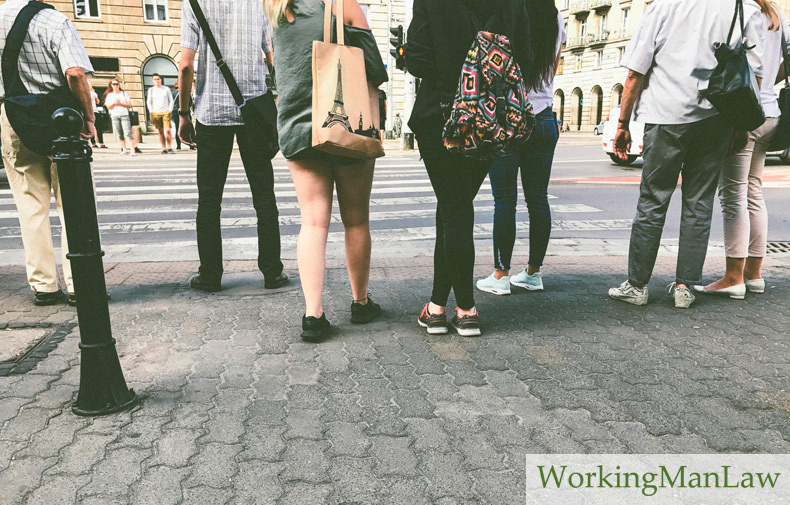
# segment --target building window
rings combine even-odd
[[[567,19],[564,24],[564,32],[566,35],[566,41],[564,41],[562,46],[564,49],[567,45],[568,24],[568,23]]]
[[[562,75],[564,71],[564,57],[561,57],[559,61],[559,65],[557,69],[557,73],[558,75]]]
[[[144,0],[144,12],[145,20],[153,22],[166,22],[168,18],[167,0]]]
[[[569,9],[570,5],[570,0],[564,0],[563,6],[564,4],[563,10],[565,10]]]
[[[77,18],[100,18],[99,0],[74,0],[75,16]]]
[[[583,65],[583,56],[581,55],[577,55],[576,58],[576,71],[578,72],[582,71]]]
[[[595,52],[595,68],[599,69],[602,67],[603,59],[603,51],[601,50]]]
[[[608,33],[608,14],[604,14],[600,17],[599,30],[599,38],[602,40],[606,40]]]
[[[579,29],[579,34],[580,42],[583,44],[587,42],[587,20],[585,19],[581,21],[580,20]]]
[[[619,50],[619,57],[618,64],[621,64],[624,59],[625,55],[626,49],[625,47],[620,47]]]
[[[630,8],[622,9],[621,38],[626,38],[630,36],[630,28],[629,24],[630,18]]]

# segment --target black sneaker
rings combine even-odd
[[[302,330],[301,337],[304,341],[312,343],[318,343],[326,339],[329,335],[331,326],[324,313],[320,318],[303,316],[302,321]]]
[[[461,315],[456,308],[456,314],[453,318],[451,323],[461,337],[475,337],[481,335],[480,323],[477,311],[472,315]]]
[[[35,295],[34,304],[37,306],[48,306],[57,304],[63,302],[64,297],[64,293],[59,289],[55,292],[51,292],[47,293],[41,292],[36,292]]]
[[[289,279],[287,275],[281,272],[278,276],[273,279],[266,279],[264,285],[265,289],[276,289],[281,288],[285,286],[289,283]]]
[[[370,295],[367,298],[367,303],[363,305],[363,304],[352,302],[351,307],[351,324],[365,324],[370,322],[377,318],[381,314],[382,310],[380,306],[371,300]]]
[[[161,153],[164,154],[169,154],[168,151],[169,150],[163,149]]]
[[[174,154],[174,152],[172,148],[168,149],[167,148],[167,153],[170,154]]]
[[[134,150],[134,152],[138,154],[142,154],[143,153],[141,149],[139,147],[135,147]]]
[[[220,281],[214,282],[209,281],[204,278],[201,274],[199,274],[192,278],[190,282],[190,286],[194,289],[206,292],[218,292],[222,289]]]
[[[418,319],[418,324],[422,327],[426,329],[428,333],[434,335],[443,334],[447,334],[449,330],[448,330],[446,314],[442,314],[434,315],[429,313],[429,304],[426,304],[421,314]]]

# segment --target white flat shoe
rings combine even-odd
[[[745,284],[747,291],[751,293],[761,294],[765,292],[766,283],[764,279],[760,278],[761,279],[757,279],[747,280]]]
[[[728,295],[731,299],[740,300],[745,299],[746,291],[747,291],[746,284],[737,285],[717,290],[707,290],[705,286],[695,285],[694,290],[699,293],[723,295]]]

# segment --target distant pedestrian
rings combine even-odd
[[[301,217],[301,225],[297,249],[297,258],[306,307],[302,322],[302,338],[307,341],[320,341],[326,338],[330,329],[322,304],[322,295],[325,275],[326,247],[332,215],[333,196],[336,188],[341,218],[345,232],[346,260],[352,293],[351,322],[358,324],[370,322],[379,316],[381,309],[368,294],[371,253],[371,240],[369,222],[369,205],[375,162],[348,159],[323,153],[312,148],[312,74],[303,70],[311,66],[313,41],[323,40],[325,4],[322,0],[265,0],[264,4],[268,15],[275,25],[273,36],[276,72],[278,78],[280,146],[286,158],[297,195]],[[366,62],[376,62],[375,67],[367,65],[368,86],[374,90],[388,78],[375,42],[363,11],[356,0],[346,0],[342,14],[346,27],[346,43],[362,48],[366,55]]]
[[[252,192],[252,201],[257,217],[258,267],[265,276],[265,289],[281,288],[288,283],[280,257],[281,248],[278,212],[274,192],[274,177],[272,163],[261,148],[259,140],[250,136],[237,106],[209,48],[189,1],[183,1],[179,94],[180,139],[188,145],[198,144],[197,163],[198,206],[196,224],[200,265],[199,274],[191,279],[193,289],[209,292],[220,291],[223,268],[221,225],[220,219],[222,198],[235,138]],[[201,0],[201,6],[220,48],[224,52],[225,62],[234,75],[245,99],[259,96],[266,92],[265,81],[267,70],[263,57],[266,52],[267,61],[271,62],[271,49],[268,37],[268,24],[263,15],[260,0]],[[197,77],[195,104],[196,127],[191,123],[190,104],[197,51],[200,72]]]
[[[402,119],[400,115],[400,113],[396,113],[393,126],[393,133],[395,138],[400,138],[402,134]]]
[[[765,286],[761,270],[767,247],[768,215],[762,188],[762,179],[768,147],[777,130],[781,113],[774,85],[784,59],[782,44],[790,42],[790,33],[784,16],[778,8],[766,0],[757,0],[764,19],[763,78],[761,92],[762,105],[767,119],[765,124],[756,130],[749,133],[748,143],[745,149],[737,153],[730,154],[724,164],[719,186],[719,193],[724,219],[724,235],[726,259],[726,272],[723,278],[705,287],[695,286],[698,292],[725,294],[737,299],[744,299],[746,292],[763,293]]]
[[[81,137],[87,141],[94,136],[94,115],[87,75],[94,71],[78,33],[68,18],[49,6],[36,5],[25,0],[9,0],[0,6],[0,36],[4,52],[14,45],[21,47],[14,75],[9,77],[0,75],[0,101],[12,97],[14,82],[21,83],[29,94],[46,94],[66,84],[81,103],[85,121]],[[2,152],[9,183],[17,209],[25,252],[27,279],[34,293],[36,305],[50,305],[62,302],[64,297],[59,284],[50,225],[50,206],[53,193],[61,227],[61,244],[63,275],[68,292],[73,295],[74,287],[70,263],[67,257],[68,249],[57,168],[49,157],[34,152],[24,144],[11,122],[4,103],[0,115],[0,130],[2,134]],[[23,39],[8,39],[9,32],[20,12],[30,12],[37,8],[43,9],[34,16]]]
[[[93,148],[108,148],[104,143],[103,136],[103,129],[106,125],[105,119],[107,115],[103,104],[95,90],[91,89],[91,102],[93,106],[94,115],[96,120],[95,129],[96,134],[91,140]]]
[[[172,146],[171,119],[171,111],[173,107],[173,95],[169,87],[165,86],[160,75],[156,73],[152,75],[154,86],[150,88],[147,93],[147,106],[153,123],[159,134],[159,138],[162,149],[162,154],[173,153]]]
[[[445,114],[444,103],[452,100],[467,55],[480,29],[507,36],[511,42],[516,60],[525,71],[531,68],[530,25],[523,0],[415,0],[413,19],[408,31],[409,48],[406,52],[406,64],[410,73],[422,79],[409,125],[416,135],[420,150],[437,199],[433,290],[430,302],[425,305],[417,322],[432,334],[448,333],[446,309],[450,292],[454,291],[457,308],[451,323],[461,336],[477,336],[481,334],[479,318],[474,296],[474,266],[475,262],[474,227],[474,199],[492,165],[492,161],[472,159],[448,152],[443,145],[442,134]]]
[[[528,93],[536,118],[536,125],[529,139],[519,152],[501,157],[494,164],[489,173],[495,203],[494,226],[494,272],[488,277],[477,282],[478,289],[498,295],[510,295],[512,285],[532,291],[544,290],[541,269],[547,250],[551,233],[551,212],[548,200],[548,189],[555,150],[558,140],[558,128],[552,108],[554,78],[561,53],[561,46],[567,39],[564,27],[564,19],[552,0],[534,0],[527,3],[527,10],[530,21],[530,40],[534,56],[532,71],[524,80],[530,88]],[[516,215],[519,169],[525,198],[529,214],[529,258],[527,267],[514,276],[510,276],[511,262],[516,236]]]
[[[109,111],[114,134],[121,147],[121,155],[127,155],[136,156],[138,151],[136,139],[132,135],[131,121],[129,111],[131,107],[131,97],[122,89],[120,81],[116,79],[112,79],[105,95],[105,105]]]
[[[174,134],[176,145],[176,150],[181,150],[181,141],[179,137],[178,131],[179,127],[179,122],[177,118],[179,117],[179,85],[177,80],[174,84],[174,92],[172,110],[171,109],[172,126],[174,130]]]
[[[662,0],[650,4],[626,51],[622,65],[629,69],[615,141],[615,154],[626,160],[631,147],[630,122],[633,111],[635,120],[646,123],[644,139],[644,162],[639,200],[631,234],[628,280],[618,287],[610,289],[608,296],[637,305],[646,305],[648,301],[648,283],[652,275],[671,198],[682,174],[682,211],[678,257],[675,281],[670,286],[676,308],[687,308],[696,300],[689,287],[700,282],[707,251],[715,193],[723,162],[733,139],[733,127],[722,119],[711,103],[701,97],[699,89],[706,89],[708,77],[717,66],[713,44],[727,40],[737,0]],[[763,70],[760,58],[763,46],[762,17],[758,6],[750,0],[745,2],[745,35],[750,48],[748,54],[756,75],[762,76]],[[742,40],[741,29],[734,30],[733,44]]]

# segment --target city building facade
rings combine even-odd
[[[563,47],[558,73],[555,82],[554,111],[562,121],[563,129],[569,127],[571,131],[593,131],[597,125],[607,118],[611,110],[620,104],[627,71],[620,66],[626,46],[648,7],[656,0],[557,0],[556,5],[564,17],[568,41]],[[780,0],[776,3],[786,12],[790,12],[790,0]]]
[[[182,0],[47,0],[57,9],[73,21],[83,41],[95,70],[90,83],[101,97],[111,79],[120,79],[132,100],[132,110],[138,112],[142,123],[144,117],[148,117],[145,101],[145,93],[153,84],[151,74],[158,73],[163,77],[166,85],[172,87],[178,76],[178,66],[179,62]],[[406,2],[412,0],[359,0],[368,18],[385,62],[390,70],[391,83],[385,83],[382,87],[388,94],[388,106],[391,110],[390,118],[397,111],[404,116],[404,72],[395,70],[389,56],[389,27],[401,24],[405,26]]]

